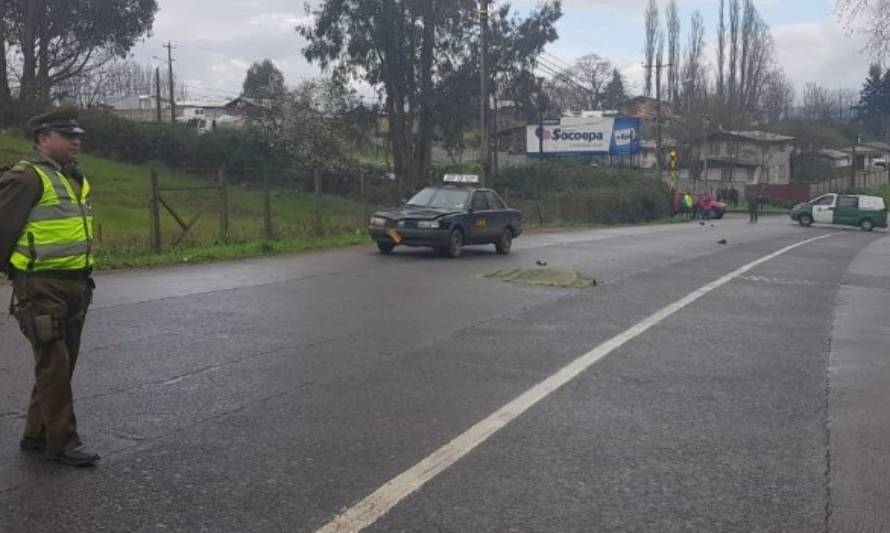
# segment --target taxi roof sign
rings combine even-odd
[[[480,178],[478,175],[466,174],[445,174],[443,180],[445,183],[468,184],[480,184]]]

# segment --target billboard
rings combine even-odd
[[[640,119],[628,117],[564,117],[557,123],[546,123],[542,125],[529,125],[527,129],[527,153],[529,158],[587,156],[631,156],[640,154]]]

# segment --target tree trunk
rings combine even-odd
[[[6,43],[8,38],[6,28],[4,22],[0,19],[0,121],[8,119],[12,106],[11,90],[10,90],[7,70],[6,51],[7,53]]]
[[[45,31],[40,31],[38,41],[39,45],[37,57],[38,55],[37,75],[35,87],[36,97],[37,102],[41,104],[49,102],[50,96],[49,64],[50,60],[49,55],[50,38]]]
[[[437,5],[435,0],[425,3],[423,17],[423,37],[420,62],[420,106],[417,142],[414,155],[414,173],[416,180],[422,180],[428,177],[430,170],[432,154],[433,122],[433,92],[432,71],[435,42],[436,20]]]
[[[26,105],[33,102],[36,96],[37,45],[37,29],[39,25],[39,16],[43,9],[43,2],[39,0],[30,0],[25,3],[20,45],[23,58],[19,100]]]

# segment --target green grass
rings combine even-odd
[[[229,235],[225,242],[220,242],[219,207],[221,203],[216,191],[161,193],[186,222],[199,217],[192,230],[174,250],[173,245],[180,235],[179,226],[165,210],[161,211],[164,254],[150,254],[149,205],[150,172],[153,166],[121,163],[82,154],[80,164],[93,185],[93,200],[97,240],[97,254],[105,268],[160,265],[183,262],[233,258],[352,244],[364,239],[368,208],[346,198],[328,195],[315,195],[280,189],[272,191],[273,228],[277,238],[265,243],[263,237],[263,192],[233,185],[228,188],[229,206]],[[154,166],[159,172],[161,187],[190,187],[213,185],[214,177],[191,175]],[[27,140],[0,133],[0,165],[15,163],[32,149]]]
[[[268,241],[261,240],[180,246],[164,251],[160,254],[154,254],[143,249],[125,249],[103,250],[97,254],[97,264],[100,269],[144,268],[238,259],[252,257],[290,253],[354,245],[368,243],[369,239],[366,233],[360,231],[356,233],[346,233],[322,237],[292,237],[280,238]]]

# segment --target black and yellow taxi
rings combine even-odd
[[[464,245],[479,245],[494,244],[497,254],[509,254],[514,239],[522,233],[522,213],[518,210],[509,208],[504,201],[495,191],[479,186],[479,176],[449,174],[444,177],[442,186],[424,187],[402,206],[375,212],[370,221],[369,234],[376,242],[380,253],[390,254],[396,246],[430,247],[449,257],[460,257]]]

